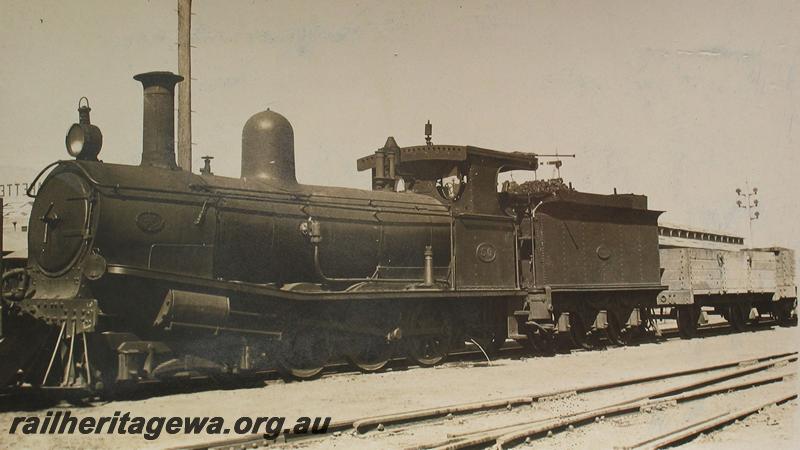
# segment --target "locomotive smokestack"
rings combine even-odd
[[[177,169],[175,153],[174,132],[174,90],[177,83],[183,80],[181,76],[167,71],[163,72],[149,72],[136,75],[134,79],[141,82],[143,86],[143,148],[141,165],[171,169]]]
[[[252,116],[244,126],[242,134],[242,155],[241,178],[256,178],[283,184],[296,184],[294,149],[293,144],[293,130],[291,125],[285,117],[268,109]]]

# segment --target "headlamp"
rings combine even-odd
[[[102,146],[102,133],[98,127],[90,123],[90,118],[89,113],[91,109],[87,97],[82,97],[79,101],[79,123],[74,123],[69,129],[66,136],[65,142],[67,150],[70,156],[80,160],[91,160],[96,161]],[[85,100],[85,105],[80,104]]]

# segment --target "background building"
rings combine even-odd
[[[0,197],[3,203],[3,258],[27,258],[27,238],[28,226],[33,199],[27,196],[26,192],[36,172],[31,169],[7,166],[0,166]]]

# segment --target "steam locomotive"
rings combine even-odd
[[[296,180],[292,126],[284,116],[269,110],[254,114],[243,127],[241,178],[214,176],[209,159],[199,175],[176,167],[174,147],[174,87],[182,78],[166,71],[135,75],[144,91],[142,161],[137,167],[98,161],[103,133],[90,121],[88,101],[79,107],[79,122],[70,127],[65,144],[73,160],[54,162],[39,174],[29,229],[28,266],[3,273],[0,355],[0,386],[28,384],[49,388],[102,390],[120,383],[204,374],[243,373],[274,367],[298,379],[317,376],[332,358],[345,358],[364,372],[380,371],[394,356],[403,356],[425,367],[439,364],[453,348],[471,339],[490,352],[511,338],[536,351],[551,352],[561,335],[588,349],[598,345],[599,336],[621,346],[646,330],[657,308],[670,308],[688,337],[696,326],[701,295],[692,298],[685,287],[664,284],[659,254],[658,211],[648,210],[646,196],[629,194],[603,195],[579,192],[562,183],[531,182],[497,189],[498,173],[539,168],[537,154],[431,143],[429,128],[425,145],[401,147],[390,136],[382,148],[357,161],[357,169],[372,172],[372,191],[301,184]],[[796,287],[775,301],[770,295],[749,298],[762,311],[790,311],[796,302]]]

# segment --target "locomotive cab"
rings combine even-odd
[[[407,191],[431,196],[449,205],[458,213],[505,215],[496,191],[498,173],[516,170],[536,171],[538,167],[537,154],[517,152],[510,153],[470,146],[438,145],[430,144],[419,146],[399,147],[393,137],[389,137],[385,145],[373,154],[359,159],[356,166],[359,171],[372,170],[373,190],[396,190],[401,181]]]
[[[456,289],[519,289],[517,226],[516,217],[505,212],[496,188],[498,173],[513,170],[537,170],[539,158],[533,153],[509,153],[469,146],[437,145],[431,144],[400,148],[391,136],[384,146],[372,155],[359,159],[357,163],[358,171],[372,170],[374,190],[395,190],[401,179],[407,191],[432,197],[450,207],[453,243],[452,254],[454,278],[453,284]]]

